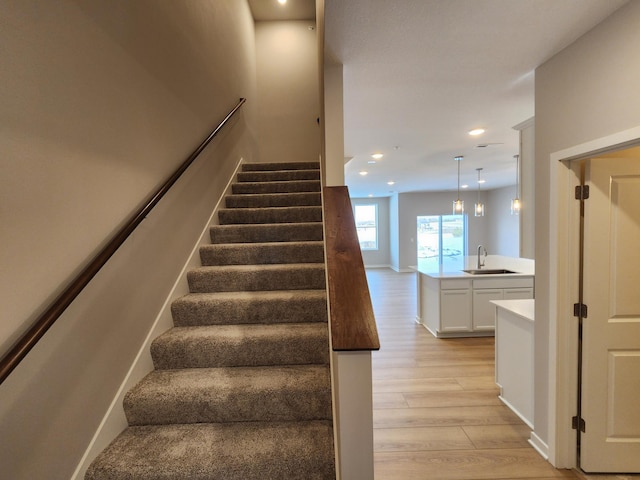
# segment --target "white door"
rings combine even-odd
[[[583,299],[589,310],[583,321],[582,362],[582,417],[585,422],[585,432],[580,434],[580,467],[587,472],[640,472],[640,158],[597,158],[586,161],[585,182],[590,188],[589,196],[584,205],[584,232]]]

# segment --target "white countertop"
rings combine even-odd
[[[434,269],[419,267],[411,267],[421,274],[436,278],[498,278],[522,276],[535,276],[535,264],[534,260],[522,258],[510,257],[495,255],[487,255],[489,256],[480,258],[485,260],[482,269],[505,269],[517,272],[512,274],[475,275],[462,271],[466,269],[476,269],[477,265],[477,256],[468,256],[461,258],[459,263],[454,267],[441,267],[438,269]]]
[[[496,300],[490,301],[499,308],[504,309],[522,318],[534,322],[534,313],[535,299],[517,299],[515,300]]]

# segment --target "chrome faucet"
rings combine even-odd
[[[484,259],[485,261],[487,255],[487,251],[485,247],[482,245],[478,245],[477,250],[477,270],[481,269],[484,265]],[[484,258],[481,262],[481,251],[484,251]]]

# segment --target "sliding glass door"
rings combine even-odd
[[[417,216],[417,246],[418,268],[431,270],[456,271],[464,268],[464,258],[467,248],[466,215],[434,215],[430,216]]]

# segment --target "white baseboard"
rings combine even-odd
[[[386,264],[366,264],[364,265],[365,269],[372,269],[387,268],[391,268],[390,265]]]
[[[189,270],[201,266],[199,254],[199,246],[210,243],[209,238],[210,226],[217,224],[217,214],[223,203],[225,196],[231,192],[231,186],[243,161],[242,157],[238,163],[235,170],[210,216],[172,288],[164,303],[135,359],[110,405],[70,480],[81,480],[93,459],[121,432],[128,426],[122,406],[124,395],[153,369],[153,365],[150,353],[150,347],[153,340],[161,334],[174,326],[171,311],[171,303],[176,299],[189,293],[186,275]]]
[[[415,272],[415,270],[410,268],[401,268],[391,265],[388,267],[399,273],[406,273]]]
[[[549,448],[547,444],[538,436],[532,431],[530,435],[529,443],[545,460],[549,460]]]

